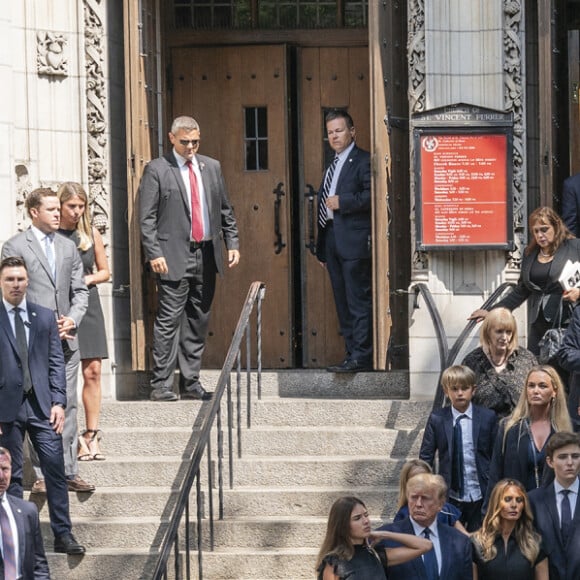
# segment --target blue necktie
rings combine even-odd
[[[14,543],[14,539],[8,515],[5,510],[1,500],[0,503],[0,527],[2,535],[4,568],[4,580],[17,580],[16,553]]]
[[[464,414],[458,417],[453,428],[453,439],[452,462],[452,474],[451,489],[456,492],[459,498],[462,498],[464,493],[464,469],[463,442],[461,420],[468,417]]]
[[[325,177],[318,209],[318,220],[320,227],[324,228],[326,225],[328,217],[328,211],[325,203],[329,195],[333,178],[338,161],[338,156],[335,156],[328,168]]]
[[[570,535],[570,529],[572,524],[571,507],[569,499],[570,490],[564,489],[559,492],[563,495],[561,506],[561,527],[562,537],[565,545],[566,544]]]
[[[15,332],[15,336],[22,368],[23,380],[23,387],[24,393],[29,393],[32,387],[32,383],[29,365],[28,352],[28,344],[23,320],[20,313],[23,309],[18,307],[14,308]]]
[[[49,234],[45,236],[45,252],[47,259],[51,272],[53,279],[56,280],[56,264],[54,250],[52,241],[54,237],[54,234]]]
[[[427,580],[439,580],[439,575],[438,564],[436,555],[434,547],[423,555],[423,560],[426,572]],[[428,540],[430,540],[431,530],[427,526],[423,532],[424,537]]]

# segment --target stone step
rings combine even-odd
[[[260,400],[254,399],[252,403],[252,426],[339,426],[343,425],[376,426],[398,429],[415,429],[419,423],[425,422],[431,410],[431,402],[384,401],[353,399],[336,401],[330,400],[321,405],[320,400],[271,397],[264,397]],[[200,427],[205,413],[199,414],[200,410],[207,409],[209,404],[195,401],[181,401],[169,403],[153,403],[146,401],[127,402],[117,401],[103,401],[100,424],[106,442],[111,431],[120,427],[153,431],[162,428],[181,428],[194,429]],[[243,396],[242,407],[245,414],[246,400]],[[150,420],[153,414],[155,419],[154,423]]]

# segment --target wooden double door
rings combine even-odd
[[[347,108],[354,118],[358,145],[368,150],[370,145],[368,48],[289,48],[283,45],[176,48],[171,52],[171,116],[193,115],[201,125],[200,152],[220,160],[240,233],[241,263],[218,281],[204,360],[204,367],[221,367],[251,281],[260,280],[267,284],[263,310],[263,364],[265,368],[320,367],[340,361],[344,355],[344,344],[339,332],[333,297],[327,274],[314,255],[316,231],[316,195],[329,152],[325,137],[323,117],[326,110],[335,107]]]

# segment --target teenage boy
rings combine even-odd
[[[438,455],[439,473],[445,480],[449,488],[449,501],[461,511],[460,521],[469,532],[474,532],[481,526],[482,520],[481,508],[487,489],[489,466],[497,431],[497,418],[494,412],[471,403],[476,388],[474,372],[466,366],[456,365],[445,370],[442,376],[442,384],[445,394],[451,402],[450,406],[432,412],[426,426],[420,451],[420,458],[434,467],[436,453]]]
[[[578,580],[580,576],[580,504],[578,500],[580,464],[580,434],[561,431],[553,434],[547,443],[546,462],[554,470],[555,480],[546,486],[534,490],[529,493],[530,502],[534,516],[534,525],[542,537],[543,547],[549,557],[549,580]]]

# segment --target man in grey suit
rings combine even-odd
[[[177,362],[181,373],[182,398],[207,400],[212,397],[202,386],[199,380],[201,360],[207,334],[211,304],[214,296],[216,272],[223,276],[222,242],[226,244],[229,268],[236,266],[240,260],[238,231],[219,162],[207,156],[198,155],[200,132],[199,124],[192,117],[180,116],[173,121],[169,138],[173,148],[168,154],[150,162],[145,169],[139,189],[141,235],[145,256],[153,272],[158,275],[158,305],[153,334],[153,373],[150,397],[152,401],[171,401],[179,399],[172,389],[173,376]]]
[[[29,281],[27,296],[30,301],[54,311],[65,356],[67,389],[66,418],[62,436],[64,453],[65,470],[69,491],[88,492],[95,490],[94,486],[81,479],[78,473],[78,435],[77,416],[78,404],[77,385],[80,360],[76,330],[88,306],[88,291],[84,282],[82,262],[74,242],[61,235],[56,235],[60,221],[60,203],[56,193],[47,188],[40,188],[31,192],[26,199],[26,208],[32,221],[31,227],[9,239],[2,248],[2,258],[10,256],[21,256],[24,260],[28,271]],[[31,451],[37,479],[32,491],[38,493],[46,491],[35,452]]]

